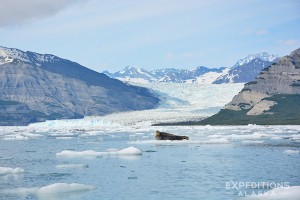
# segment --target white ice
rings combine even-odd
[[[18,168],[3,167],[0,166],[0,176],[11,174],[19,174],[24,172],[24,169],[17,167]]]
[[[65,150],[56,154],[56,156],[61,157],[89,157],[108,156],[127,156],[142,155],[142,151],[134,147],[130,147],[116,151],[114,151],[98,152],[93,150],[79,151],[75,151]]]
[[[59,165],[56,165],[56,168],[61,169],[77,168],[86,168],[90,167],[86,164],[63,164]]]
[[[60,200],[59,196],[63,194],[65,198],[68,195],[77,194],[83,192],[85,192],[96,189],[96,187],[89,185],[74,183],[69,183],[71,184],[65,183],[56,183],[42,187],[25,188],[5,189],[1,191],[0,190],[1,193],[5,193],[23,195],[27,195],[31,194],[36,195],[40,198],[45,199],[53,197],[58,197]]]
[[[287,154],[299,154],[299,150],[285,150],[284,153]]]
[[[300,198],[300,186],[292,186],[290,187],[280,187],[272,189],[271,190],[266,192],[261,195],[251,196],[248,198],[245,199],[262,200],[299,200]]]

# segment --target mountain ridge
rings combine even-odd
[[[274,55],[263,52],[259,52],[261,53],[252,54],[240,59],[231,67],[209,68],[204,66],[200,66],[194,69],[183,69],[167,68],[159,69],[148,71],[145,69],[137,67],[125,67],[123,70],[112,73],[108,72],[107,70],[102,72],[113,78],[118,79],[124,82],[172,82],[181,83],[185,82],[198,83],[212,84],[233,83],[239,83],[248,82],[254,79],[259,73],[262,69],[270,65],[279,58]]]
[[[16,118],[22,115],[24,120],[19,122],[20,125],[27,125],[28,123],[50,119],[81,118],[88,115],[101,115],[124,111],[148,109],[154,108],[160,100],[146,88],[139,87],[126,84],[118,80],[109,78],[107,75],[93,71],[75,62],[52,55],[48,54],[40,54],[32,52],[26,52],[16,49],[12,49],[0,47],[0,82],[0,100],[5,103],[0,104],[0,117],[1,125],[11,125],[10,114]],[[29,116],[31,113],[35,113],[36,117]],[[16,104],[10,102],[17,102]]]

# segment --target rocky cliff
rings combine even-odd
[[[231,102],[226,105],[224,109],[217,114],[198,123],[199,124],[227,125],[246,124],[300,124],[300,65],[300,47],[289,55],[282,58],[277,62],[262,70],[255,80],[245,84],[244,88],[235,96]]]
[[[0,118],[0,125],[17,125],[19,121],[11,119],[20,119],[20,125],[25,125],[32,122],[43,121],[47,119],[80,118],[84,116],[109,114],[110,113],[124,111],[148,109],[155,107],[159,100],[145,88],[137,87],[125,84],[118,80],[112,79],[104,74],[93,71],[77,63],[51,55],[45,54],[39,54],[31,52],[24,52],[20,50],[0,47],[0,109],[1,113]]]

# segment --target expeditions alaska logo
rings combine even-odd
[[[226,189],[226,190],[230,190],[237,191],[239,197],[259,196],[266,195],[266,192],[268,192],[263,190],[267,189],[270,190],[272,189],[281,187],[282,188],[286,188],[290,187],[290,183],[288,182],[248,182],[238,181],[234,181],[230,180],[232,181],[227,181],[225,185]],[[273,193],[269,191],[267,194],[269,195],[267,196],[275,196],[275,193]],[[255,192],[256,189],[261,189],[256,191]]]

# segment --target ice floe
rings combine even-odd
[[[63,164],[59,165],[56,165],[56,168],[61,169],[77,168],[88,168],[89,167],[88,164]]]
[[[264,142],[265,141],[257,140],[243,140],[242,143],[245,144],[263,144]]]
[[[198,144],[226,144],[230,143],[227,139],[221,138],[215,138],[217,139],[203,140],[172,140],[174,141],[168,140],[146,140],[138,141],[140,140],[128,142],[130,144],[149,144],[166,145],[181,145]]]
[[[53,184],[42,187],[25,188],[5,189],[1,191],[0,192],[3,193],[13,194],[22,195],[27,195],[31,194],[36,195],[40,198],[43,199],[47,199],[52,197],[56,197],[61,200],[60,196],[68,197],[68,195],[76,194],[96,189],[96,187],[89,185],[74,183],[69,183],[71,184],[65,183],[55,183]]]
[[[249,197],[245,198],[247,199],[256,200],[299,200],[300,198],[300,186],[293,186],[289,187],[280,187],[272,189],[260,195],[253,195]]]
[[[0,166],[0,176],[11,174],[19,174],[24,172],[24,169],[17,167],[18,168],[3,167]]]
[[[285,150],[284,153],[287,154],[299,154],[299,150]]]
[[[124,149],[112,151],[113,150],[103,152],[99,152],[92,150],[81,151],[77,151],[63,150],[63,151],[56,154],[56,156],[61,157],[89,157],[108,156],[127,156],[142,155],[142,151],[141,150],[134,147],[129,147]]]

